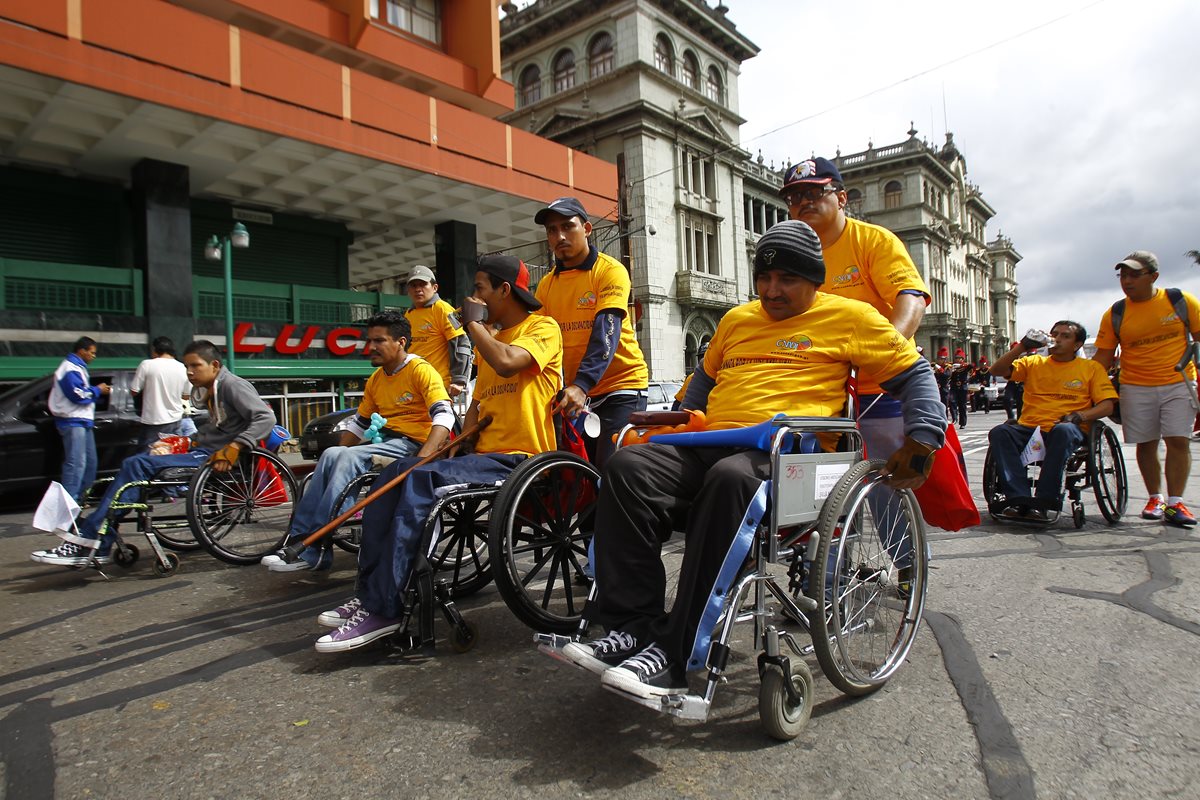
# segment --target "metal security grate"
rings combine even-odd
[[[291,306],[288,300],[280,298],[234,296],[234,315],[237,320],[269,321],[288,322],[291,316]],[[224,296],[219,294],[199,292],[197,313],[200,318],[219,319],[224,318]]]

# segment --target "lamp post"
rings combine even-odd
[[[227,368],[234,373],[235,360],[234,345],[233,302],[232,279],[232,248],[249,248],[249,234],[243,223],[237,222],[227,237],[220,239],[214,234],[208,240],[205,247],[205,258],[214,261],[223,260],[223,275],[227,352]]]

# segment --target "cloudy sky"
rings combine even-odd
[[[1200,4],[1193,0],[1009,0],[977,3],[961,0],[921,0],[908,4],[870,0],[816,3],[809,0],[725,0],[730,18],[762,51],[744,65],[739,84],[743,147],[777,164],[814,154],[850,153],[904,141],[911,120],[921,137],[941,145],[948,129],[967,160],[968,176],[998,213],[988,226],[988,240],[1002,230],[1020,254],[1018,328],[1046,327],[1059,318],[1078,319],[1094,335],[1102,311],[1121,295],[1112,266],[1132,249],[1151,249],[1160,258],[1160,286],[1179,286],[1200,295],[1200,269],[1182,253],[1200,247]]]

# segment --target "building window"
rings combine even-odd
[[[720,275],[716,224],[712,220],[684,213],[683,218],[684,234],[683,238],[684,256],[683,261],[688,270],[716,275]]]
[[[655,38],[654,51],[654,64],[655,68],[669,75],[674,75],[674,55],[672,46],[670,42],[664,34],[660,34]]]
[[[541,100],[541,81],[539,68],[534,65],[529,65],[521,73],[519,84],[520,105],[525,106]]]
[[[719,70],[714,66],[709,68],[707,75],[705,92],[707,97],[716,103],[723,104],[724,100],[723,93],[723,82]]]
[[[896,181],[890,181],[885,185],[884,192],[884,209],[891,209],[899,208],[901,204],[902,190],[902,186],[900,182]]]
[[[441,0],[370,0],[370,13],[372,17],[426,40],[440,44],[441,17],[440,12]]]
[[[612,37],[607,33],[601,33],[592,40],[588,53],[589,59],[589,77],[593,79],[609,72],[614,68],[614,51]]]
[[[711,200],[716,198],[716,186],[715,161],[710,157],[706,157],[700,153],[685,147],[680,150],[680,186],[687,191],[694,194]]]
[[[695,55],[690,51],[685,51],[681,63],[681,80],[688,88],[699,91],[699,64]]]
[[[553,80],[555,93],[561,92],[571,88],[575,85],[575,63],[574,54],[569,50],[562,50],[555,58],[553,64]]]
[[[856,188],[847,190],[847,210],[851,215],[856,216],[861,215],[862,209],[862,192]]]

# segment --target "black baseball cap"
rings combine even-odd
[[[534,222],[540,225],[545,224],[545,220],[549,213],[553,212],[566,217],[578,216],[584,223],[588,222],[588,216],[582,204],[576,197],[562,197],[554,200],[536,213]]]
[[[481,256],[478,260],[477,264],[479,271],[485,272],[510,284],[513,288],[514,294],[531,310],[538,310],[543,306],[534,296],[529,288],[530,274],[525,264],[519,259],[513,256],[496,254]]]

